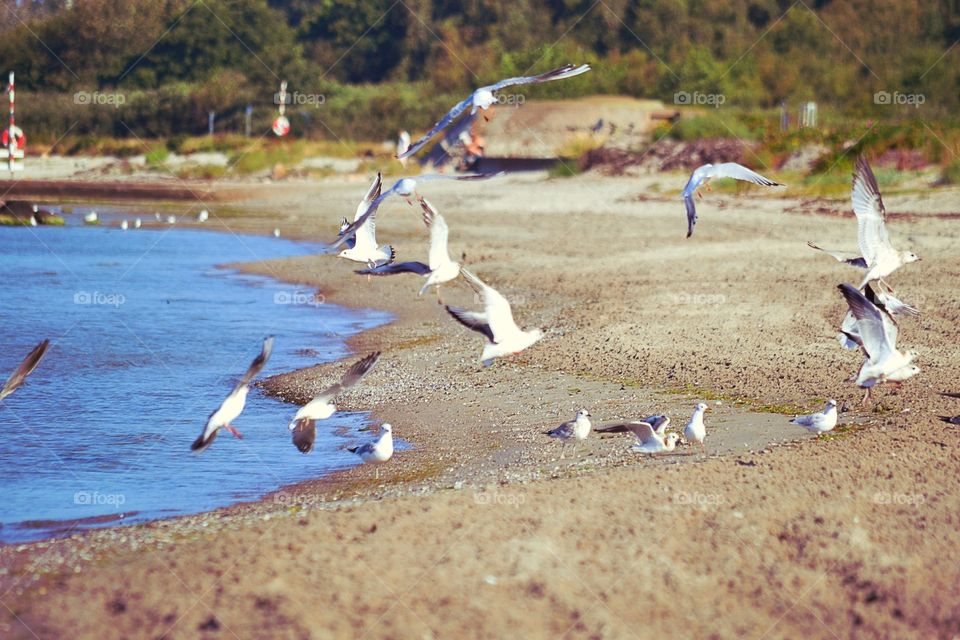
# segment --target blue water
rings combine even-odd
[[[276,335],[273,354],[261,377],[347,356],[344,338],[390,320],[385,312],[359,312],[324,303],[314,292],[261,277],[244,275],[216,265],[309,254],[318,248],[279,239],[182,229],[124,231],[106,227],[52,228],[0,228],[0,321],[3,325],[0,377],[4,379],[39,340],[50,337],[52,345],[44,360],[24,386],[0,403],[0,541],[11,542],[65,534],[83,527],[132,522],[203,511],[260,496],[278,487],[356,464],[355,457],[341,449],[365,423],[363,414],[337,414],[326,429],[319,429],[315,451],[305,457],[292,446],[286,426],[296,408],[251,389],[245,412],[234,422],[245,438],[241,441],[224,432],[199,456],[188,451],[191,442],[258,352],[264,335]]]

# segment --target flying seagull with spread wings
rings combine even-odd
[[[340,381],[327,388],[317,395],[308,403],[300,408],[288,426],[292,434],[292,441],[299,451],[305,454],[312,451],[316,436],[316,422],[330,417],[337,409],[334,401],[337,395],[360,382],[366,376],[380,358],[380,352],[374,352],[360,360],[350,367]]]
[[[903,354],[896,347],[897,335],[890,332],[889,325],[884,321],[883,314],[878,307],[867,299],[861,291],[849,284],[844,283],[838,286],[856,320],[856,327],[866,358],[856,378],[857,385],[866,390],[863,402],[868,400],[873,386],[886,382],[899,384],[920,372],[920,368],[911,363],[914,357],[912,353]]]
[[[522,351],[543,338],[543,332],[538,328],[526,331],[520,329],[514,321],[510,305],[504,296],[466,269],[461,268],[461,272],[468,283],[481,296],[484,307],[483,312],[465,310],[461,308],[446,306],[447,312],[456,320],[466,327],[484,335],[487,339],[482,351],[481,360],[486,367],[492,364],[493,359]]]
[[[894,297],[881,291],[876,291],[868,284],[861,288],[865,298],[876,306],[880,311],[887,334],[895,344],[897,339],[899,328],[894,316],[901,315],[919,315],[919,311]],[[856,318],[852,311],[848,310],[842,322],[837,338],[843,348],[850,349],[862,348],[862,341],[860,337]]]
[[[695,198],[702,197],[698,188],[705,186],[709,191],[709,181],[715,178],[731,178],[764,186],[785,186],[761,175],[737,163],[729,162],[718,164],[706,164],[696,169],[691,175],[683,190],[682,195],[685,205],[688,224],[688,239],[692,234],[697,218]]]
[[[337,255],[339,257],[373,266],[379,266],[393,262],[396,255],[392,245],[379,246],[376,239],[376,220],[374,215],[369,215],[356,229],[353,246],[343,250]],[[370,208],[375,200],[380,197],[382,186],[381,174],[378,172],[377,176],[356,210],[354,221],[359,220]],[[344,227],[342,223],[340,237],[350,225]]]
[[[577,66],[570,64],[536,76],[524,76],[505,79],[493,84],[478,88],[468,97],[456,105],[422,137],[397,156],[401,160],[414,154],[441,131],[447,127],[469,108],[471,115],[475,115],[481,109],[487,112],[497,101],[496,93],[505,88],[511,86],[542,83],[577,76],[590,70],[590,65],[583,65]]]
[[[33,348],[7,380],[0,390],[0,401],[7,397],[23,384],[25,380],[37,367],[49,348],[50,343],[49,339],[45,339]]]
[[[269,335],[263,342],[261,353],[252,362],[248,369],[218,409],[211,413],[202,433],[191,445],[191,450],[198,453],[210,446],[221,428],[225,428],[238,439],[242,439],[242,434],[231,424],[242,412],[245,406],[250,383],[264,367],[272,352],[274,337]]]
[[[852,197],[852,204],[858,223],[858,243],[861,254],[825,249],[808,242],[810,247],[828,254],[840,261],[868,271],[860,285],[861,289],[872,280],[879,280],[889,291],[893,291],[883,279],[904,265],[921,259],[911,251],[897,251],[891,244],[885,223],[886,215],[878,184],[870,166],[864,156],[858,156],[853,176]]]
[[[430,174],[413,177],[404,177],[397,181],[392,187],[375,198],[362,215],[357,218],[349,226],[341,229],[338,239],[330,245],[329,249],[336,249],[345,244],[352,238],[357,235],[359,230],[376,212],[382,202],[392,195],[402,196],[412,206],[411,197],[420,197],[417,193],[417,182],[441,180],[457,180],[462,181],[485,180],[490,178],[504,175],[504,171],[496,173],[451,175],[437,174]]]
[[[401,273],[415,273],[427,279],[417,295],[422,295],[432,286],[436,286],[438,302],[443,304],[440,294],[440,285],[453,280],[459,275],[461,264],[450,259],[448,244],[449,231],[444,217],[422,196],[419,200],[423,211],[423,220],[430,232],[429,263],[415,262],[394,263],[380,267],[357,270],[357,274],[378,275],[391,275]]]

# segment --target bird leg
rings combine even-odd
[[[702,456],[707,457],[707,451],[706,453],[705,443],[702,442],[700,443],[701,447]]]
[[[239,439],[243,439],[242,435],[236,428],[229,424],[223,426],[235,437]]]
[[[867,386],[865,394],[863,398],[860,403],[861,408],[862,407],[866,406],[866,405],[870,398],[872,388]]]
[[[445,305],[444,304],[443,300],[440,294],[440,285],[436,285],[437,304],[441,305]]]
[[[493,111],[496,104],[492,104],[491,106],[484,110],[483,115],[485,122],[489,122],[493,116]]]
[[[894,289],[882,278],[878,278],[878,283],[882,285],[888,292],[889,293],[894,293]]]
[[[710,178],[708,178],[704,181],[703,185],[706,189],[708,192],[712,192],[712,188],[710,185]]]
[[[378,480],[379,478],[379,467],[376,467],[375,470],[375,479]]]
[[[561,453],[559,459],[564,459],[564,452],[566,444],[564,441],[562,444]]]

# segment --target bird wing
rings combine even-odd
[[[36,368],[48,349],[50,344],[49,339],[45,339],[32,349],[7,380],[0,391],[0,400],[13,393]]]
[[[421,276],[426,276],[431,272],[431,268],[427,265],[421,262],[415,261],[409,261],[400,263],[391,263],[371,268],[361,269],[355,270],[355,273],[365,275],[374,275],[381,276],[398,274],[403,273],[415,273]]]
[[[839,262],[849,264],[863,269],[867,269],[867,262],[862,256],[856,253],[825,249],[818,246],[808,241],[807,243],[809,247],[827,254],[831,256]]]
[[[338,239],[328,246],[329,250],[335,250],[344,244],[352,237],[357,236],[359,242],[360,229],[366,224],[368,220],[374,216],[378,208],[383,201],[395,192],[398,182],[389,190],[376,197],[364,213],[346,228],[341,231]],[[370,231],[375,232],[375,227],[372,227]],[[374,238],[374,247],[376,246]]]
[[[960,399],[960,393],[948,392],[942,392],[941,395],[945,397],[949,397],[953,398]]]
[[[472,94],[456,105],[433,126],[425,135],[409,146],[407,150],[397,155],[398,159],[406,158],[414,154],[418,151],[438,133],[445,128],[473,104],[473,94]]]
[[[489,324],[485,313],[471,311],[457,307],[445,306],[447,312],[457,321],[464,326],[474,331],[481,333],[491,342],[495,342],[494,334]]]
[[[633,432],[631,425],[640,424],[639,420],[634,422],[618,422],[606,423],[596,427],[592,430],[598,433],[620,433]]]
[[[893,251],[885,225],[885,210],[875,176],[865,158],[861,155],[857,160],[853,178],[852,197],[852,205],[858,221],[858,241],[861,253],[869,265],[875,264],[880,254]]]
[[[635,435],[640,443],[646,444],[657,439],[656,433],[653,427],[649,423],[643,422],[632,422],[626,424],[627,428]]]
[[[874,362],[879,362],[883,360],[895,350],[895,345],[891,344],[887,334],[881,311],[872,303],[857,289],[851,285],[845,283],[838,286],[848,305],[857,320],[857,326],[862,345],[870,360]]]
[[[567,438],[572,434],[575,425],[575,421],[568,421],[545,433],[552,437]]]
[[[273,348],[274,336],[269,336],[264,339],[261,352],[252,362],[247,370],[235,386],[230,395],[235,393],[244,386],[248,385],[253,378],[262,370],[271,354]]]
[[[503,170],[498,172],[463,174],[429,174],[416,176],[416,182],[422,182],[440,180],[449,180],[468,181],[485,180],[506,175]]]
[[[355,214],[354,221],[358,220],[367,210],[372,203],[381,195],[382,187],[382,177],[380,172],[378,172],[376,177],[365,195],[358,206]]]
[[[350,367],[339,382],[329,387],[313,398],[312,402],[329,402],[343,391],[357,384],[373,367],[382,353],[378,351],[370,354],[360,360]]]
[[[461,272],[467,281],[482,297],[485,309],[484,314],[487,322],[493,334],[493,342],[499,343],[513,335],[521,332],[514,320],[509,302],[497,291],[482,281],[470,271],[462,269]]]
[[[298,450],[304,454],[309,453],[313,449],[316,436],[316,421],[309,418],[303,418],[296,421],[292,433],[292,441]]]
[[[697,220],[697,216],[694,197],[691,193],[691,195],[685,195],[684,200],[688,224],[688,230],[687,237],[689,238],[692,234]]]
[[[737,163],[730,162],[713,165],[708,171],[706,175],[716,178],[722,178],[727,177],[750,182],[764,186],[783,186],[782,184],[769,179]]]
[[[423,211],[423,220],[430,232],[429,265],[431,270],[437,269],[442,265],[450,262],[448,247],[448,227],[442,215],[422,196],[419,200]]]
[[[559,68],[534,76],[524,76],[514,77],[498,81],[497,83],[483,87],[481,88],[493,92],[508,86],[540,83],[572,77],[589,71],[592,68],[587,64],[577,66],[572,64],[568,64]]]

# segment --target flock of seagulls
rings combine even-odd
[[[449,227],[440,212],[417,191],[418,184],[435,180],[487,180],[503,174],[427,175],[401,178],[385,191],[379,172],[357,207],[353,220],[341,219],[338,238],[328,246],[341,258],[365,265],[354,272],[369,277],[412,273],[424,279],[418,297],[434,287],[441,305],[440,286],[461,277],[475,291],[483,309],[472,310],[445,305],[446,312],[461,325],[485,337],[479,361],[487,367],[496,359],[521,352],[544,338],[540,328],[522,329],[516,322],[508,299],[449,255]],[[919,315],[919,311],[895,297],[886,279],[902,266],[920,260],[916,253],[894,249],[886,229],[886,213],[874,174],[863,156],[856,161],[851,198],[858,225],[858,252],[835,251],[808,242],[810,247],[865,272],[859,288],[843,282],[838,287],[849,308],[840,325],[838,340],[843,348],[861,350],[865,360],[852,380],[865,391],[865,403],[874,385],[900,384],[921,371],[913,362],[915,354],[898,349],[899,328],[896,317]],[[670,417],[660,415],[592,427],[590,411],[581,408],[573,419],[543,433],[562,442],[561,459],[569,442],[581,443],[592,433],[633,433],[632,451],[654,456],[674,451],[679,442],[698,446],[705,456],[707,432],[704,416],[710,406],[698,402],[682,433],[669,431]],[[390,245],[379,245],[376,235],[376,213],[381,204],[393,195],[402,198],[411,206],[418,202],[430,238],[427,261],[396,262],[398,252]],[[359,383],[380,360],[380,351],[367,355],[349,367],[340,380],[300,407],[288,425],[294,446],[305,455],[313,450],[319,421],[327,420],[337,411],[336,396]],[[397,157],[404,161],[466,112],[489,111],[498,100],[498,93],[507,87],[552,81],[577,76],[590,70],[589,65],[567,65],[541,75],[510,78],[478,89],[455,106],[420,139],[410,144],[409,134],[402,134]],[[199,453],[211,446],[221,428],[242,439],[234,423],[243,412],[251,383],[264,368],[273,350],[274,337],[265,337],[259,353],[218,408],[212,412],[190,449]],[[730,178],[769,187],[782,185],[742,165],[730,162],[702,165],[692,173],[682,192],[687,220],[687,238],[691,236],[697,221],[696,200],[713,178]],[[376,441],[347,449],[367,463],[383,463],[392,457],[394,449],[391,424],[382,424]],[[791,422],[819,436],[835,428],[838,417],[838,403],[831,398],[821,412],[795,417]],[[42,360],[50,345],[46,339],[31,351],[0,390],[0,401],[17,389]],[[939,417],[949,424],[960,425],[960,415]],[[196,220],[206,222],[209,213],[203,209]],[[943,394],[958,399],[960,394]],[[120,227],[129,228],[125,219]]]

